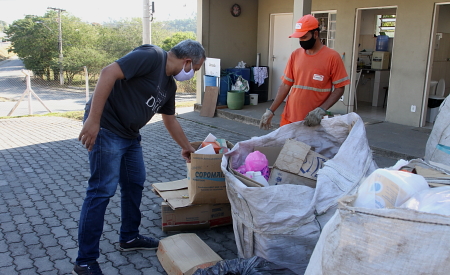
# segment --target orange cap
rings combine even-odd
[[[299,38],[303,36],[309,31],[319,28],[319,23],[317,19],[313,16],[308,14],[299,19],[296,24],[295,28],[295,32],[291,35],[290,34],[289,38]]]

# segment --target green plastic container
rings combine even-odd
[[[241,91],[235,91],[231,90],[233,91],[228,91],[227,96],[227,105],[229,109],[235,110],[239,110],[243,108],[245,99],[245,92]]]

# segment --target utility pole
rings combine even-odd
[[[65,11],[66,10],[59,8],[55,8],[49,7],[46,9],[51,9],[57,11],[58,11],[59,34],[58,38],[59,58],[59,65],[60,71],[59,73],[60,85],[64,85],[63,65],[63,60],[62,41],[62,27],[61,12]]]
[[[151,6],[150,8],[149,1],[150,0],[143,0],[143,21],[142,19],[143,25],[143,44],[151,44],[151,24],[153,20],[154,7],[154,3],[153,1]]]

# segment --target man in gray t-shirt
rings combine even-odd
[[[118,60],[102,69],[94,94],[86,106],[84,125],[78,139],[88,149],[91,174],[80,216],[78,235],[79,252],[72,274],[103,274],[96,260],[99,256],[99,242],[103,229],[105,211],[111,197],[115,194],[118,183],[121,188],[121,209],[120,250],[125,251],[140,249],[156,249],[159,243],[157,239],[140,235],[138,230],[141,219],[141,213],[139,209],[146,174],[140,142],[141,138],[139,131],[156,113],[162,114],[164,124],[172,137],[182,149],[182,156],[189,163],[190,155],[194,151],[175,116],[175,98],[176,86],[174,78],[179,81],[187,80],[193,77],[195,71],[200,69],[205,59],[205,52],[201,44],[192,40],[184,40],[167,52],[153,45],[142,45]]]

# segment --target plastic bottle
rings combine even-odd
[[[388,49],[389,37],[386,35],[379,35],[378,37],[377,35],[376,46],[376,51],[388,51]]]
[[[256,171],[258,172],[254,172],[253,175],[252,179],[266,187],[270,186],[269,185],[267,181],[264,176],[263,177],[260,171]]]
[[[245,174],[245,176],[251,179],[253,178],[253,175],[254,171],[246,171]]]

